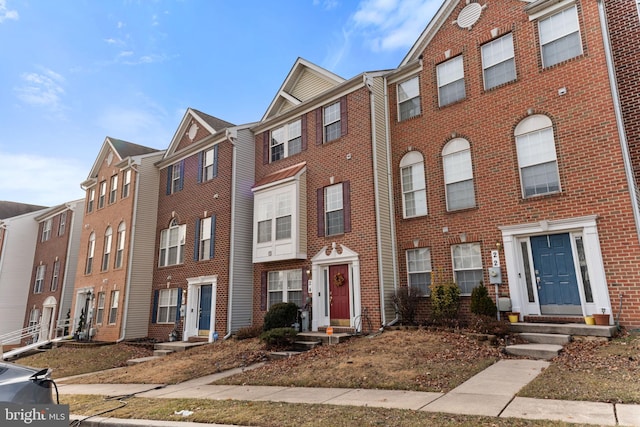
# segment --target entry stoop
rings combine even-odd
[[[527,357],[535,359],[550,360],[557,356],[563,348],[563,345],[535,343],[531,343],[527,344],[522,344],[507,346],[506,350],[508,354]]]

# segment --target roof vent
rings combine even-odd
[[[466,29],[464,28],[470,29],[479,19],[481,15],[482,11],[486,6],[482,6],[478,3],[473,2],[466,5],[460,12],[456,21],[457,25],[461,28]]]

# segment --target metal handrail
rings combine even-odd
[[[25,328],[7,333],[0,336],[0,344],[7,342],[20,341],[24,338],[30,337],[39,332],[41,326],[39,322],[36,324],[32,325]]]

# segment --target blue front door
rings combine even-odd
[[[206,285],[200,287],[200,299],[198,328],[201,334],[208,334],[210,326],[211,314],[212,285]]]
[[[539,304],[542,314],[573,315],[581,313],[581,305],[578,287],[578,281],[574,265],[569,233],[530,237],[534,267],[534,276],[537,283]]]

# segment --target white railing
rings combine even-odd
[[[22,329],[10,332],[0,336],[0,346],[4,343],[10,344],[15,342],[19,342],[26,338],[37,338],[41,325],[38,323]]]

